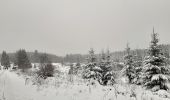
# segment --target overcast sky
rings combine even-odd
[[[128,41],[131,48],[147,48],[149,44],[151,34],[154,26],[155,28],[155,32],[159,32],[160,43],[170,43],[170,0],[0,0],[0,51],[5,50],[8,52],[13,52],[20,48],[24,48],[29,51],[33,51],[36,49],[43,52],[53,53],[57,55],[64,55],[68,53],[81,53],[83,54],[88,53],[89,48],[92,47],[94,48],[96,52],[100,52],[102,48],[103,49],[109,48],[112,51],[124,50]]]

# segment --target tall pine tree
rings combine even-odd
[[[149,48],[148,53],[149,56],[146,57],[144,62],[143,71],[143,85],[148,89],[153,89],[151,90],[156,91],[161,89],[166,90],[168,89],[168,85],[167,85],[169,80],[169,76],[170,72],[169,67],[167,64],[167,58],[162,55],[161,50],[158,45],[158,41],[159,41],[157,36],[159,35],[153,31],[155,30],[153,30],[151,43]]]
[[[4,66],[7,70],[10,66],[10,62],[9,57],[5,51],[3,51],[1,59],[1,65]]]

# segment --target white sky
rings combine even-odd
[[[159,38],[161,39],[160,43],[170,43],[170,0],[0,0],[0,51],[5,50],[8,52],[13,52],[20,48],[24,48],[29,51],[32,51],[36,49],[40,51],[45,52],[53,53],[57,55],[64,55],[68,53],[80,53],[84,54],[88,52],[89,48],[92,47],[97,51],[95,52],[100,52],[101,50],[109,47],[112,51],[122,50],[126,47],[126,43],[129,42],[132,48],[144,48],[148,47],[150,39],[150,35],[152,32],[153,26],[155,27],[155,31],[159,33]]]

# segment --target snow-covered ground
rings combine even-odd
[[[81,81],[76,80],[74,83],[67,81],[66,79],[52,78],[47,79],[47,83],[40,86],[34,85],[30,82],[29,81],[27,85],[26,83],[28,82],[24,79],[24,77],[17,75],[16,72],[12,72],[7,70],[3,71],[1,69],[0,74],[0,100],[170,100],[169,98],[169,93],[168,93],[164,91],[160,91],[156,93],[153,93],[149,91],[145,91],[145,90],[138,86],[123,84],[117,84],[113,86],[102,86],[96,83],[95,85],[89,85]],[[168,96],[168,97],[165,98],[164,96]]]

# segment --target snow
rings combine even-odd
[[[55,69],[61,71],[59,72],[68,73],[69,72],[70,66],[64,66],[59,63],[52,63],[52,65],[53,65],[57,68]]]
[[[164,80],[168,81],[168,79],[166,75],[161,74],[157,74],[153,76],[152,76],[151,80],[153,81],[154,80],[159,80],[161,78]]]
[[[121,80],[123,83],[128,83],[129,81],[127,77],[122,77]]]
[[[48,78],[44,84],[40,86],[34,85],[32,85],[30,81],[28,84],[25,84],[26,81],[22,75],[17,75],[16,72],[12,72],[7,70],[0,70],[0,100],[133,100],[137,99],[138,100],[151,100],[152,97],[152,100],[170,100],[169,97],[169,93],[165,91],[161,90],[156,93],[152,93],[151,91],[147,91],[142,88],[143,87],[132,85],[130,85],[126,83],[120,84],[116,84],[113,86],[103,86],[99,85],[97,82],[93,82],[95,83],[94,85],[86,84],[86,82],[82,81],[68,82],[67,79],[60,79],[57,77]],[[68,67],[63,67],[66,68]],[[65,70],[67,69],[62,69]]]
[[[155,94],[160,96],[161,97],[166,98],[166,97],[170,98],[170,94],[166,91],[164,90],[160,90],[155,93]]]

